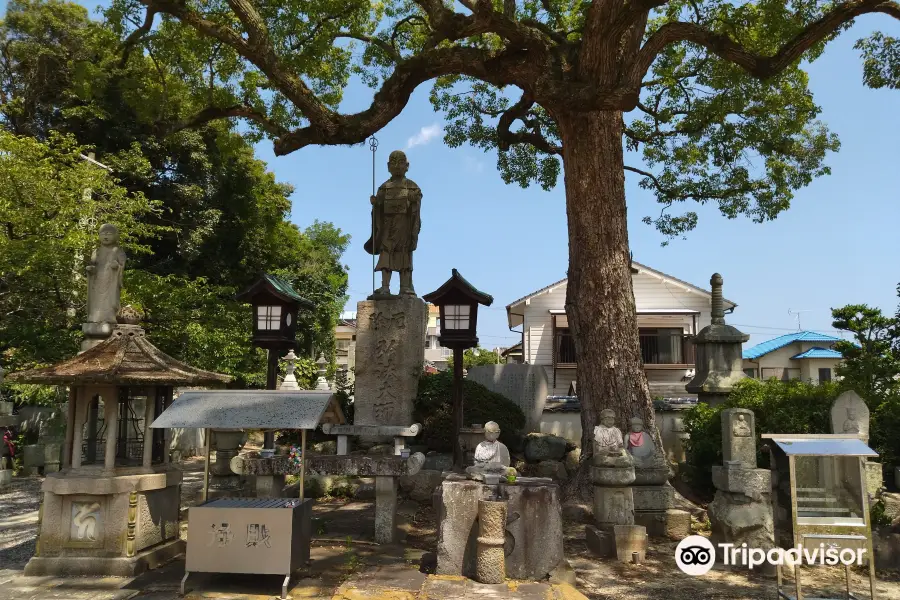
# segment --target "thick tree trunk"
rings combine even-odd
[[[617,426],[624,432],[629,431],[629,420],[636,415],[643,418],[646,429],[658,442],[649,390],[641,358],[634,298],[626,214],[622,140],[623,120],[620,112],[597,112],[557,117],[562,140],[569,238],[569,265],[566,310],[576,349],[578,366],[577,375],[582,427],[582,464],[568,491],[569,495],[587,496],[590,492],[588,467],[592,450],[593,429],[599,422],[599,412],[607,407],[615,411]]]

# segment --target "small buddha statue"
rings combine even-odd
[[[486,481],[486,477],[492,479],[506,476],[510,462],[510,456],[507,447],[498,439],[501,431],[499,426],[496,422],[490,421],[484,425],[485,440],[479,443],[475,450],[474,458],[475,464],[466,469],[467,474],[473,479]]]
[[[842,428],[844,434],[856,434],[860,433],[860,426],[857,417],[855,407],[847,407],[847,418],[844,423]]]
[[[633,417],[630,422],[631,428],[627,440],[627,450],[636,460],[645,458],[653,455],[655,451],[655,447],[651,437],[644,431],[644,420],[638,417]]]
[[[625,449],[623,433],[615,425],[615,413],[610,409],[603,409],[600,414],[600,423],[594,430],[594,459],[595,463],[602,466],[625,467],[633,466],[633,462]]]

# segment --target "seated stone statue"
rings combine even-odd
[[[481,481],[485,480],[486,475],[490,478],[506,477],[510,463],[510,456],[507,447],[498,440],[500,433],[500,427],[496,422],[490,421],[484,425],[485,435],[485,440],[479,443],[475,450],[474,460],[475,464],[465,469],[470,478]]]
[[[666,466],[662,454],[657,451],[653,438],[644,431],[644,422],[640,417],[635,417],[630,420],[631,426],[631,430],[628,436],[627,443],[627,450],[632,457],[636,468],[654,468]]]
[[[629,467],[634,464],[630,456],[625,450],[622,432],[615,426],[615,413],[610,409],[604,409],[600,414],[600,423],[594,430],[594,463],[599,466],[616,467]]]

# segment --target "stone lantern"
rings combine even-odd
[[[453,398],[454,424],[454,465],[461,468],[463,464],[463,451],[459,441],[459,432],[463,425],[463,374],[464,351],[468,348],[477,347],[478,341],[476,334],[478,304],[489,306],[494,302],[492,296],[478,290],[459,274],[457,270],[453,268],[451,278],[435,291],[423,296],[424,300],[438,306],[440,311],[440,330],[439,343],[444,347],[453,349],[454,363]]]
[[[703,328],[694,338],[695,352],[695,377],[685,386],[688,392],[697,394],[699,400],[713,406],[724,402],[736,382],[747,376],[743,371],[742,348],[743,343],[749,340],[749,336],[732,326],[726,324],[724,316],[723,279],[720,274],[714,273],[710,281],[712,291],[711,324]]]
[[[169,464],[168,439],[165,429],[149,430],[150,424],[172,401],[174,387],[220,386],[228,382],[231,377],[197,369],[168,356],[151,344],[138,324],[139,316],[129,307],[124,308],[109,337],[70,359],[49,367],[9,374],[9,382],[70,386],[70,398],[61,470],[44,478],[36,552],[25,568],[26,575],[134,576],[184,552],[179,535],[181,470]]]

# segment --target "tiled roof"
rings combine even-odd
[[[791,357],[792,360],[803,359],[823,358],[828,359],[843,359],[842,354],[838,351],[828,348],[814,347],[806,351]]]
[[[753,360],[786,346],[795,342],[829,342],[833,343],[842,340],[840,338],[812,331],[799,331],[789,334],[783,335],[759,344],[743,351],[743,358]]]

